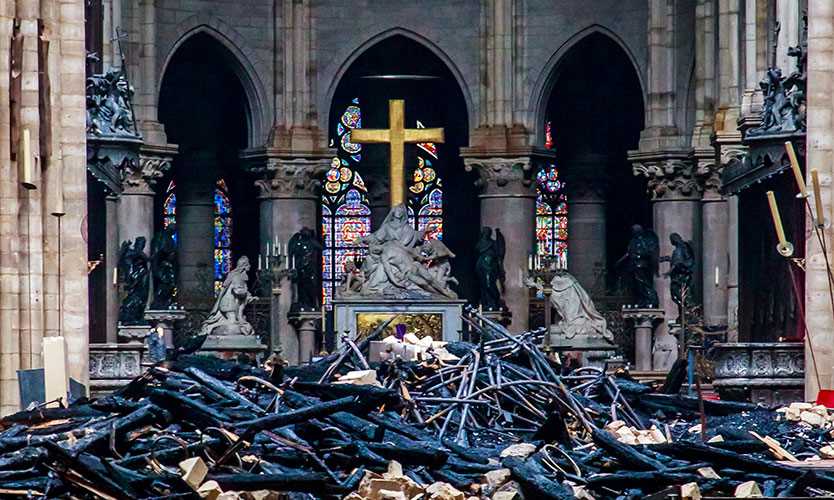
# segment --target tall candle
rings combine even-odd
[[[66,214],[64,206],[63,179],[63,167],[57,166],[53,168],[54,181],[53,179],[51,183],[55,186],[54,191],[54,197],[55,195],[54,204],[51,213],[52,216],[60,217]]]
[[[118,283],[118,269],[119,268],[115,267],[113,269],[113,278],[112,283],[113,285],[117,285]]]
[[[790,141],[785,142],[785,146],[791,165],[792,170],[799,190],[799,194],[803,197],[807,197],[807,189],[793,145]]]
[[[262,270],[262,257],[260,253],[258,256],[258,270]]]
[[[717,265],[715,268],[715,279],[714,283],[716,287],[719,286],[720,277],[719,272],[719,268]]]
[[[28,128],[24,128],[22,131],[21,144],[18,160],[20,167],[21,185],[27,189],[36,189],[33,176],[31,142],[30,132]]]
[[[271,242],[267,241],[266,246],[266,251],[265,251],[267,258],[270,256],[270,243]]]
[[[773,191],[766,192],[775,229],[780,246],[785,246],[787,243],[783,226],[777,203]]]
[[[821,190],[819,178],[819,173],[817,169],[812,169],[811,171],[812,184],[816,210],[816,223],[820,226],[825,226],[825,221],[824,210],[821,195]]]

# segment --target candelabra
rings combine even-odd
[[[564,265],[559,256],[547,255],[529,255],[528,260],[527,278],[526,282],[530,288],[534,288],[542,292],[544,299],[544,317],[545,335],[543,341],[543,350],[548,353],[552,351],[551,340],[551,297],[553,292],[553,288],[551,283],[556,274],[564,269]]]
[[[273,295],[280,295],[280,289],[282,280],[286,278],[290,278],[294,277],[296,271],[294,258],[291,259],[286,245],[282,245],[276,241],[274,245],[267,243],[265,253],[259,253],[258,258],[258,268],[256,273],[259,284],[268,284]]]

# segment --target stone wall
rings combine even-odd
[[[88,380],[86,246],[86,174],[84,68],[84,0],[0,0],[0,104],[0,253],[0,413],[6,414],[19,409],[17,370],[42,367],[42,338],[62,334],[66,339],[70,375],[84,384]],[[31,134],[32,178],[35,190],[22,187],[22,150],[16,140],[24,128]],[[9,64],[19,65],[20,77],[9,77]],[[10,44],[21,43],[21,50],[15,50]]]

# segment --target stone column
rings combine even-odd
[[[738,327],[739,291],[739,205],[738,196],[730,196],[727,201],[728,215],[728,259],[727,282],[727,342],[737,342],[739,334]]]
[[[660,241],[660,256],[670,256],[673,249],[669,239],[672,233],[679,233],[684,240],[692,242],[697,262],[701,255],[701,224],[700,201],[702,188],[695,177],[695,168],[689,159],[670,157],[644,157],[638,160],[635,155],[633,169],[635,175],[647,177],[649,193],[653,200],[653,225]],[[677,305],[672,301],[668,277],[662,275],[668,271],[668,264],[661,264],[661,277],[656,278],[655,285],[659,296],[660,308],[664,310],[667,320],[679,317]],[[693,300],[698,303],[700,296],[696,294],[699,288],[701,266],[697,266],[693,280]]]
[[[527,267],[528,257],[533,251],[534,244],[535,196],[532,177],[537,167],[546,160],[552,161],[553,152],[545,150],[531,150],[525,155],[514,156],[480,157],[471,152],[463,153],[465,165],[468,171],[475,169],[481,178],[476,182],[482,190],[480,197],[482,226],[501,229],[508,243],[504,263],[506,274],[506,288],[503,298],[513,316],[509,328],[514,332],[526,330],[529,325],[529,290],[523,282]]]
[[[834,221],[834,212],[832,208],[832,166],[834,162],[834,105],[831,98],[834,93],[834,72],[831,49],[834,44],[834,4],[827,0],[809,0],[808,61],[808,97],[807,164],[819,169],[826,221]],[[826,269],[821,249],[812,231],[808,231],[805,254],[806,259],[805,303],[809,340],[806,344],[805,369],[805,400],[814,400],[819,389],[814,372],[809,345],[813,346],[816,363],[822,384],[828,389],[834,388],[832,373],[834,369],[834,319],[831,310]],[[830,223],[825,230],[825,237],[831,250],[834,233]]]
[[[601,277],[604,288],[604,273],[600,276],[600,271],[604,270],[607,262],[606,241],[606,165],[607,157],[603,155],[586,155],[564,166],[565,180],[568,193],[568,234],[569,240],[568,269],[589,293],[599,288]]]
[[[330,156],[320,156],[309,158],[280,157],[276,152],[268,150],[246,151],[244,157],[250,165],[252,171],[259,173],[265,177],[255,182],[260,192],[262,221],[261,248],[265,247],[267,241],[272,242],[276,239],[282,244],[286,244],[293,235],[304,227],[312,228],[319,234],[320,226],[317,216],[317,206],[320,201],[318,191],[321,177],[330,165]],[[299,339],[287,316],[290,311],[293,300],[291,282],[285,279],[281,282],[276,304],[277,310],[273,310],[270,337],[271,349],[279,352],[290,364],[299,363]]]
[[[106,230],[107,236],[105,257],[106,285],[106,292],[105,297],[107,318],[106,323],[106,342],[111,343],[118,343],[117,330],[119,307],[118,285],[112,282],[118,265],[119,251],[120,246],[118,218],[119,200],[118,196],[106,196],[105,205],[107,226]]]
[[[186,310],[208,310],[212,305],[214,298],[214,245],[213,224],[214,212],[213,195],[215,187],[215,177],[212,173],[215,165],[215,159],[211,155],[207,158],[193,158],[186,165],[187,171],[203,173],[189,177],[188,182],[180,182],[177,186],[177,228],[179,245],[177,254],[179,270],[178,283],[178,301]]]
[[[704,322],[706,326],[717,326],[724,327],[728,326],[727,301],[728,279],[728,233],[729,217],[727,199],[719,193],[720,181],[720,172],[713,163],[698,169],[701,177],[704,193],[701,200],[703,247],[702,257],[703,309]]]

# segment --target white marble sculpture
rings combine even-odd
[[[226,336],[231,335],[252,335],[254,331],[252,326],[246,319],[244,312],[245,307],[254,300],[248,289],[247,283],[250,264],[247,256],[243,256],[238,259],[236,266],[228,274],[223,283],[222,288],[208,317],[201,325],[201,334]]]
[[[415,230],[410,224],[405,206],[401,204],[392,208],[378,230],[358,240],[358,243],[367,245],[368,251],[360,269],[350,274],[349,283],[345,283],[340,291],[343,296],[357,296],[365,298],[417,298],[440,297],[454,299],[458,296],[449,288],[448,283],[455,280],[449,276],[448,259],[454,256],[441,242],[425,244],[423,240],[423,232]]]
[[[573,275],[564,270],[558,270],[551,281],[552,292],[550,300],[552,305],[557,311],[559,319],[554,325],[554,330],[558,331],[567,339],[580,339],[587,340],[595,338],[613,344],[614,340],[613,335],[608,329],[606,320],[598,311],[589,295]],[[535,286],[541,291],[543,287],[539,281]]]

